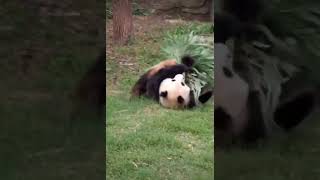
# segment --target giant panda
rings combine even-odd
[[[281,100],[272,114],[273,119],[264,119],[262,112],[262,107],[263,105],[259,95],[262,92],[257,89],[249,87],[248,83],[237,73],[233,66],[233,59],[232,54],[227,46],[222,43],[215,43],[215,80],[213,96],[214,96],[214,117],[215,137],[217,144],[221,143],[222,135],[228,136],[233,140],[239,140],[246,143],[252,143],[264,137],[271,135],[275,132],[286,132],[292,129],[302,122],[315,108],[315,92],[313,88],[307,88],[285,97],[285,93],[281,94]]]
[[[233,140],[241,140],[249,144],[265,137],[292,130],[310,115],[317,105],[316,96],[316,89],[312,86],[305,86],[304,82],[300,83],[296,83],[296,79],[301,79],[299,74],[292,78],[287,82],[282,85],[282,89],[279,100],[271,114],[266,117],[263,111],[263,106],[265,106],[265,100],[260,96],[266,92],[260,87],[252,87],[248,82],[248,78],[243,75],[246,73],[240,73],[247,71],[246,67],[238,61],[234,61],[233,54],[226,45],[228,40],[235,38],[240,38],[248,42],[260,38],[261,34],[257,33],[256,25],[263,24],[270,28],[275,24],[274,19],[270,19],[272,12],[268,2],[264,0],[245,0],[241,1],[235,0],[222,0],[215,6],[214,17],[215,65],[214,98],[214,109],[215,143],[219,144],[221,138],[223,143],[225,136]]]
[[[154,100],[160,103],[163,107],[175,109],[192,108],[198,105],[195,100],[193,92],[187,85],[185,82],[185,73],[189,73],[194,63],[194,59],[189,56],[184,56],[181,60],[182,64],[177,64],[176,59],[169,60],[165,60],[155,65],[142,75],[134,85],[131,91],[132,97],[145,96]],[[199,102],[203,104],[207,102],[212,96],[212,91],[208,90],[203,93],[199,96]]]

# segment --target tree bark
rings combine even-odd
[[[133,34],[133,30],[132,11],[132,0],[113,0],[112,2],[113,10],[112,8],[113,18],[113,42],[114,44],[123,45],[127,44],[129,40]]]

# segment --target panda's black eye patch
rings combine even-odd
[[[185,85],[182,81],[181,84],[182,86],[186,86]]]
[[[178,96],[177,100],[179,104],[183,104],[184,102],[184,98],[180,96]]]
[[[168,92],[166,91],[164,91],[160,93],[160,96],[166,98],[168,94]]]
[[[232,74],[231,70],[226,67],[223,67],[223,73],[224,73],[226,77],[230,78],[233,77],[233,72]]]
[[[172,79],[172,82],[176,81],[174,80],[176,79]]]

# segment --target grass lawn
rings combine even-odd
[[[107,138],[107,179],[116,179],[114,180],[128,179],[213,179],[213,109],[212,103],[208,103],[206,106],[192,110],[171,110],[163,108],[155,102],[145,98],[129,99],[130,90],[134,83],[145,70],[158,62],[164,60],[160,53],[160,45],[165,33],[174,30],[180,30],[201,25],[200,23],[187,23],[185,22],[173,25],[169,24],[163,25],[164,21],[160,21],[158,26],[152,27],[147,31],[143,31],[143,27],[139,24],[147,24],[155,20],[150,17],[143,19],[135,18],[135,27],[141,31],[136,32],[136,37],[131,41],[130,45],[123,47],[113,47],[109,46],[109,53],[107,61]]]
[[[104,118],[98,117],[90,113],[79,113],[73,124],[73,133],[68,126],[70,120],[71,104],[69,96],[76,84],[94,61],[104,43],[104,3],[93,2],[81,1],[74,1],[45,2],[35,1],[8,1],[1,3],[0,12],[2,19],[0,23],[0,60],[0,79],[1,83],[0,92],[0,128],[0,179],[49,179],[100,179],[105,177],[105,164],[104,160],[105,154],[105,138]],[[96,15],[96,8],[101,6],[102,14]],[[65,144],[66,137],[70,138],[69,143]]]
[[[219,148],[215,148],[215,178],[219,179],[256,180],[256,179],[263,180],[316,180],[320,179],[320,145],[319,141],[320,135],[320,131],[319,113],[315,113],[314,116],[307,120],[296,129],[289,134],[272,138],[270,141],[256,148],[249,149],[229,148],[231,149]]]

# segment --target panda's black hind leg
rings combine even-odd
[[[280,105],[280,107],[275,111],[274,118],[276,123],[282,128],[286,130],[289,130],[301,123],[314,109],[315,107],[315,95],[312,91],[310,92],[304,92],[298,95],[293,99],[291,99]]]

